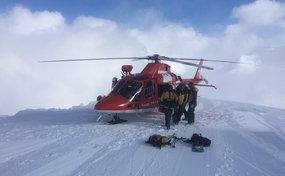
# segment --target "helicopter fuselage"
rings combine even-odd
[[[96,112],[117,113],[138,113],[143,112],[154,111],[158,110],[159,106],[159,98],[163,90],[164,84],[171,82],[174,86],[179,80],[175,74],[171,73],[169,65],[162,63],[149,63],[143,70],[141,73],[135,74],[128,74],[123,76],[113,88],[109,94],[98,101],[94,108]]]

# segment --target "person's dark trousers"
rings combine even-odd
[[[174,109],[174,115],[173,113],[172,119],[173,123],[175,123],[176,125],[177,121],[178,109]]]
[[[184,110],[184,106],[183,105],[179,105],[176,117],[176,123],[179,123],[181,119],[182,114],[183,116]]]
[[[189,104],[189,107],[187,115],[188,114],[187,120],[188,118],[188,124],[194,123],[195,119],[195,115],[194,110],[195,112],[195,106],[196,108],[195,104]]]
[[[172,113],[172,109],[169,108],[165,108],[164,112],[165,114],[165,124],[168,130],[169,128],[170,130],[170,122]]]
[[[188,114],[188,112],[186,108],[186,105],[184,105],[183,108],[183,112],[182,116],[184,113],[184,119],[182,120],[187,120]]]

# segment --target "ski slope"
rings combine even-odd
[[[111,117],[103,117],[98,121],[99,115],[93,112],[92,105],[76,107],[65,110],[55,109],[43,110],[24,110],[13,116],[0,117],[0,170],[1,176],[21,175],[30,176],[61,176],[65,175],[86,176],[92,175],[105,176],[173,176],[177,175],[182,176],[194,175],[209,176],[239,176],[244,175],[273,176],[283,176],[285,172],[285,110],[239,103],[218,101],[200,98],[196,113],[196,123],[188,126],[184,120],[178,125],[172,126],[170,130],[165,130],[163,116],[158,114],[149,114],[139,115],[135,114],[121,116],[121,118],[128,119],[127,123],[115,125],[107,124]],[[200,133],[212,140],[211,146],[205,149],[204,153],[193,153],[189,144],[177,142],[175,149],[168,146],[161,149],[155,148],[145,143],[149,136],[156,133],[169,136],[174,133],[178,136],[190,138],[193,133]]]

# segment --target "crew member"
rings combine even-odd
[[[188,93],[189,93],[188,97],[189,107],[187,112],[187,116],[188,124],[193,124],[195,120],[195,115],[194,110],[195,112],[195,108],[197,105],[197,98],[198,90],[193,83],[193,82],[188,83],[189,89]]]
[[[112,88],[117,84],[118,80],[116,77],[113,77],[112,80]]]
[[[173,117],[173,123],[177,124],[176,125],[180,122],[181,118],[182,114],[183,116],[184,104],[185,96],[183,92],[184,86],[184,84],[180,83],[182,84],[179,84],[176,88],[176,94],[178,98],[178,103],[176,104],[178,104],[177,108],[173,109],[175,110]]]
[[[177,96],[174,91],[171,84],[169,83],[168,82],[165,86],[165,89],[162,94],[160,98],[160,102],[164,112],[165,116],[165,124],[167,129],[170,129],[170,124],[171,116],[175,107],[177,106],[177,100],[178,100]]]
[[[186,108],[187,102],[188,104],[189,94],[189,90],[187,86],[187,85],[184,84],[183,89],[184,98],[183,107],[183,112],[184,116],[183,120],[184,120],[188,121],[187,116],[188,118],[188,112]]]

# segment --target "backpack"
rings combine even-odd
[[[153,146],[161,148],[165,146],[166,145],[172,145],[171,143],[171,139],[165,136],[164,136],[157,134],[153,134],[155,135],[151,135],[148,140],[149,141],[144,141],[147,143],[151,144]]]
[[[193,145],[197,145],[195,146],[199,145],[205,147],[209,147],[211,143],[211,140],[205,137],[201,137],[203,136],[200,134],[199,135],[196,133],[194,133],[191,138],[189,142],[190,143]]]
[[[166,92],[167,98],[165,97],[161,103],[161,105],[162,105],[166,108],[174,108],[177,103],[177,96],[173,90],[168,91]],[[165,95],[164,93],[163,95]]]

